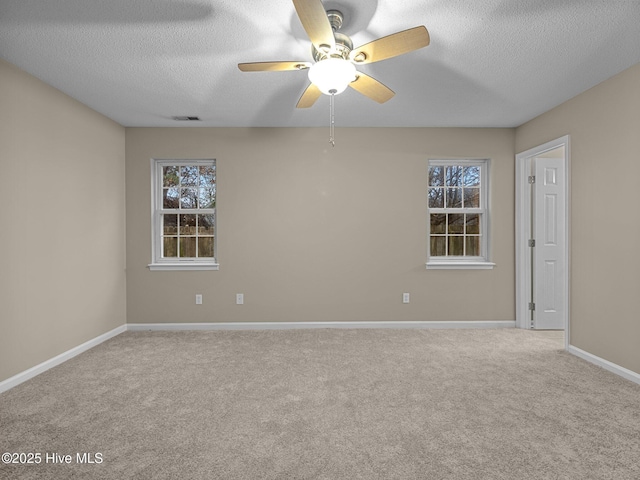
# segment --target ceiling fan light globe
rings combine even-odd
[[[311,66],[308,75],[310,81],[317,86],[320,91],[327,95],[334,94],[338,94],[344,91],[351,82],[355,80],[356,76],[356,67],[350,62],[340,58],[328,58],[318,62]]]

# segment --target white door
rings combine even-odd
[[[536,157],[532,159],[534,176],[532,187],[532,244],[532,326],[536,329],[564,329],[565,322],[566,300],[564,290],[566,272],[565,231],[565,196],[564,162],[562,158],[552,158]]]

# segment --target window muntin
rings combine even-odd
[[[216,167],[215,160],[153,160],[153,207],[153,265],[189,263],[196,265],[216,264]]]
[[[428,181],[428,210],[429,214],[428,229],[429,234],[428,255],[430,260],[454,262],[464,261],[487,262],[487,220],[487,180],[488,160],[430,160],[429,164]]]

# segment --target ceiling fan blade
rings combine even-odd
[[[274,62],[264,62],[242,63],[238,64],[238,68],[242,71],[246,72],[255,71],[284,71],[301,70],[310,68],[311,64],[310,62],[280,61]]]
[[[335,49],[335,40],[333,31],[323,4],[320,0],[293,0],[296,11],[305,30],[311,41],[318,51],[326,51]]]
[[[296,108],[308,108],[312,106],[318,99],[322,94],[322,93],[319,89],[315,84],[311,83],[307,88],[297,103]]]
[[[430,42],[429,34],[425,26],[419,26],[380,38],[355,49],[350,52],[350,59],[357,64],[365,64],[380,61],[407,53],[427,46]]]
[[[383,103],[391,99],[395,94],[391,89],[377,80],[370,76],[358,71],[356,79],[349,86],[364,95],[379,103]]]

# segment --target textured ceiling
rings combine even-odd
[[[284,60],[311,61],[310,43],[289,0],[0,0],[0,57],[30,73],[125,126],[195,126],[171,119],[177,115],[200,116],[199,126],[327,126],[329,119],[327,97],[323,96],[311,109],[295,109],[295,105],[308,83],[306,71],[241,73],[236,65],[241,62]],[[336,97],[336,126],[434,126],[515,127],[640,61],[640,0],[327,0],[324,7],[342,10],[346,18],[341,32],[350,36],[355,46],[413,26],[426,25],[431,37],[431,46],[399,57],[358,67],[396,91],[395,97],[381,106],[351,89]]]

